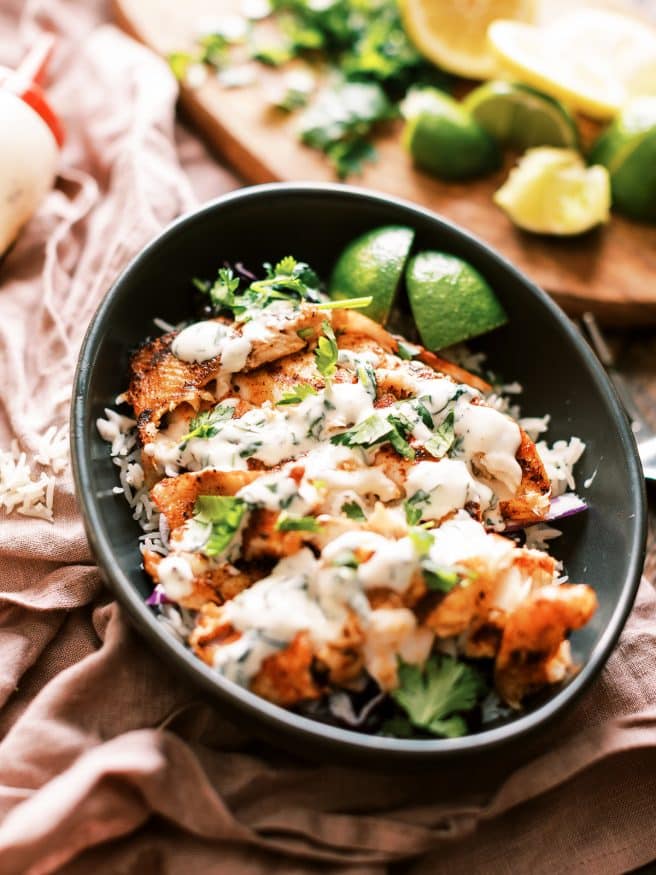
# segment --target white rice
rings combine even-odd
[[[568,490],[575,490],[576,486],[573,470],[575,465],[585,450],[585,443],[579,438],[575,436],[566,441],[562,440],[556,441],[551,448],[546,441],[539,441],[536,446],[552,485],[552,498],[563,494]]]
[[[13,440],[8,450],[0,450],[0,507],[7,515],[15,513],[28,517],[42,519],[50,522],[54,522],[54,501],[57,476],[64,472],[69,463],[69,436],[67,426],[52,426],[41,436],[37,436],[37,451],[30,464],[26,453],[20,450],[18,441]],[[33,465],[40,466],[41,470],[37,473],[33,472]]]
[[[138,522],[144,533],[139,538],[141,551],[152,550],[163,555],[167,552],[164,546],[159,532],[160,524],[160,516],[149,496],[149,489],[145,482],[144,470],[141,464],[141,451],[137,442],[136,421],[129,417],[124,416],[109,408],[105,408],[105,418],[98,418],[96,422],[98,432],[104,440],[111,444],[110,452],[113,462],[118,468],[120,486],[114,487],[113,492],[117,494],[123,494],[133,512],[133,518]]]

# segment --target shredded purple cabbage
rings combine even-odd
[[[157,584],[151,593],[145,601],[145,604],[149,606],[158,606],[164,604],[171,603],[171,600],[166,595],[160,584]]]
[[[574,493],[566,493],[553,499],[547,516],[535,523],[555,522],[577,514],[586,510],[588,506],[579,496]],[[504,533],[513,533],[529,527],[528,526],[510,522],[506,526]]]

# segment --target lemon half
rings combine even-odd
[[[537,27],[514,21],[499,20],[492,23],[488,31],[489,42],[502,71],[567,103],[570,107],[597,119],[613,118],[628,99],[638,94],[656,94],[656,31],[638,20],[618,13],[591,9],[582,9],[566,15],[545,26]]]
[[[492,77],[495,73],[496,63],[487,41],[487,32],[489,24],[499,18],[527,21],[533,20],[535,13],[535,0],[400,0],[400,9],[404,26],[411,39],[423,55],[445,70],[468,78],[481,79]]]

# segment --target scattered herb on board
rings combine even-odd
[[[222,73],[234,59],[232,47],[248,39],[250,60],[282,69],[292,60],[303,58],[311,65],[328,67],[327,83],[321,88],[301,119],[299,135],[303,143],[324,152],[340,178],[360,172],[365,162],[375,159],[372,136],[377,125],[399,115],[399,104],[411,85],[421,84],[448,87],[448,78],[422,57],[404,32],[396,0],[277,0],[273,0],[265,41],[256,24],[252,30],[248,27],[237,33],[237,29],[215,26],[214,32],[203,34],[192,51],[171,53],[169,62],[177,79],[190,85],[191,74],[204,64]],[[289,113],[305,106],[314,90],[309,84],[310,66],[306,71],[290,70],[287,77],[304,76],[306,80],[300,86],[290,79],[273,103],[282,111]],[[271,36],[271,22],[275,23],[276,35]]]

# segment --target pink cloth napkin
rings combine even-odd
[[[177,679],[133,632],[93,567],[67,470],[57,481],[54,524],[16,516],[0,518],[0,874],[45,875],[52,872],[93,873],[329,873],[378,875],[391,871],[427,875],[438,872],[548,873],[566,871],[619,873],[656,857],[653,803],[656,793],[656,675],[654,671],[656,594],[646,579],[620,644],[597,682],[570,714],[529,743],[481,761],[440,768],[434,773],[388,775],[305,763],[269,748],[223,719],[220,706]],[[51,93],[69,132],[58,185],[0,266],[0,448],[16,437],[29,455],[37,450],[36,434],[66,421],[75,360],[86,325],[117,272],[140,247],[178,213],[237,184],[174,119],[175,84],[163,63],[103,21],[103,6],[69,0],[25,4],[10,0],[0,9],[0,60],[9,64],[39,28],[62,34]]]

